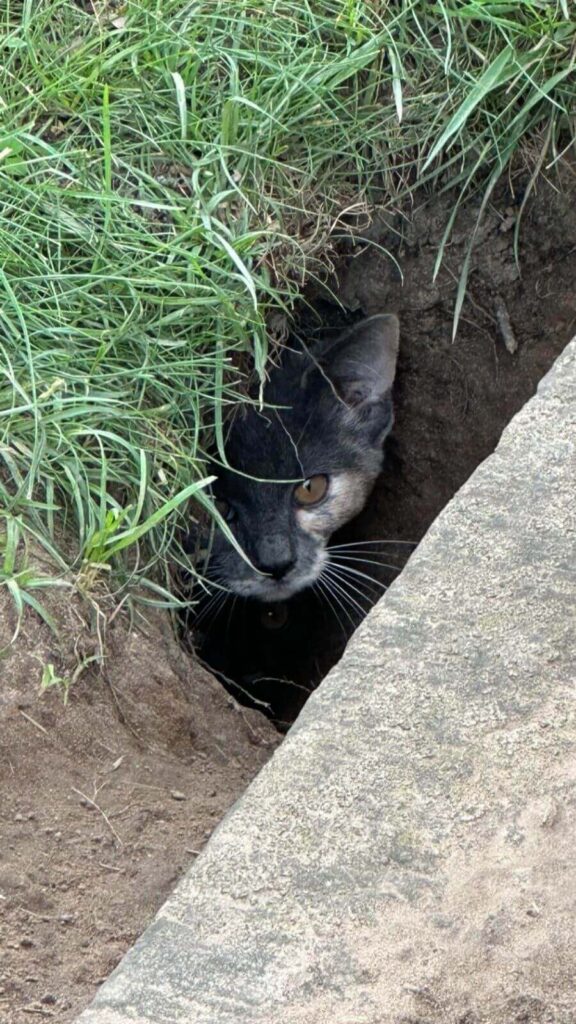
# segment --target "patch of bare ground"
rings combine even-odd
[[[35,1018],[64,1024],[75,1017],[151,919],[180,876],[189,867],[214,828],[269,755],[278,739],[271,726],[256,713],[239,707],[206,672],[176,645],[169,620],[158,614],[146,622],[130,622],[127,615],[117,614],[107,632],[107,655],[104,668],[85,671],[71,689],[67,707],[56,689],[39,693],[43,666],[50,664],[64,679],[89,652],[94,641],[88,622],[90,609],[77,597],[61,596],[50,599],[50,608],[59,623],[59,640],[30,612],[14,647],[8,648],[0,664],[0,927],[0,1018],[4,1024],[22,1024]],[[15,613],[10,597],[0,599],[0,643],[4,648],[14,631]]]

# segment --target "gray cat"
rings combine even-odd
[[[358,324],[312,354],[303,347],[285,348],[265,387],[265,409],[252,405],[240,409],[229,428],[224,449],[229,468],[217,463],[212,469],[218,477],[213,487],[217,505],[244,555],[244,559],[220,530],[214,534],[207,576],[232,593],[267,603],[286,600],[317,582],[329,557],[325,546],[334,532],[362,510],[383,462],[383,442],[393,423],[391,392],[398,354],[399,324],[394,315],[376,315]]]

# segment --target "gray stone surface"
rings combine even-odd
[[[483,463],[433,525],[404,572],[356,633],[344,658],[317,691],[280,749],[219,827],[197,863],[79,1020],[83,1024],[434,1024],[572,1024],[576,1019],[576,796],[575,656],[576,536],[576,345],[574,341],[541,385],[538,394],[509,425],[495,454]]]

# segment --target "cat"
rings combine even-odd
[[[237,546],[220,530],[214,530],[205,575],[226,591],[269,605],[287,600],[318,582],[329,557],[327,542],[337,530],[362,510],[383,463],[383,443],[393,424],[392,390],[399,346],[399,322],[393,314],[377,314],[354,325],[335,339],[310,351],[304,343],[285,347],[277,365],[271,370],[264,392],[264,405],[247,404],[239,408],[228,427],[225,443],[226,464],[217,459],[211,467],[216,477],[212,490],[216,505]]]

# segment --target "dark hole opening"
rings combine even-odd
[[[292,723],[310,693],[339,658],[356,625],[398,574],[433,520],[480,463],[494,450],[504,427],[535,391],[537,384],[574,333],[576,318],[574,286],[576,219],[573,171],[568,167],[560,191],[545,183],[526,206],[520,230],[520,266],[515,259],[514,233],[523,183],[514,192],[502,185],[478,232],[457,338],[452,341],[452,327],[459,275],[478,213],[478,205],[467,206],[459,216],[438,277],[433,281],[434,264],[452,202],[449,195],[423,206],[409,222],[398,216],[379,216],[369,227],[370,238],[392,254],[402,270],[403,282],[393,260],[375,247],[350,246],[328,288],[310,287],[297,329],[303,333],[336,329],[358,316],[395,311],[401,322],[400,358],[394,396],[395,426],[386,444],[385,467],[362,513],[330,541],[349,545],[350,565],[359,575],[343,577],[329,600],[308,589],[282,605],[269,606],[239,597],[202,622],[202,600],[190,624],[199,655],[239,702],[261,709],[283,730]]]

